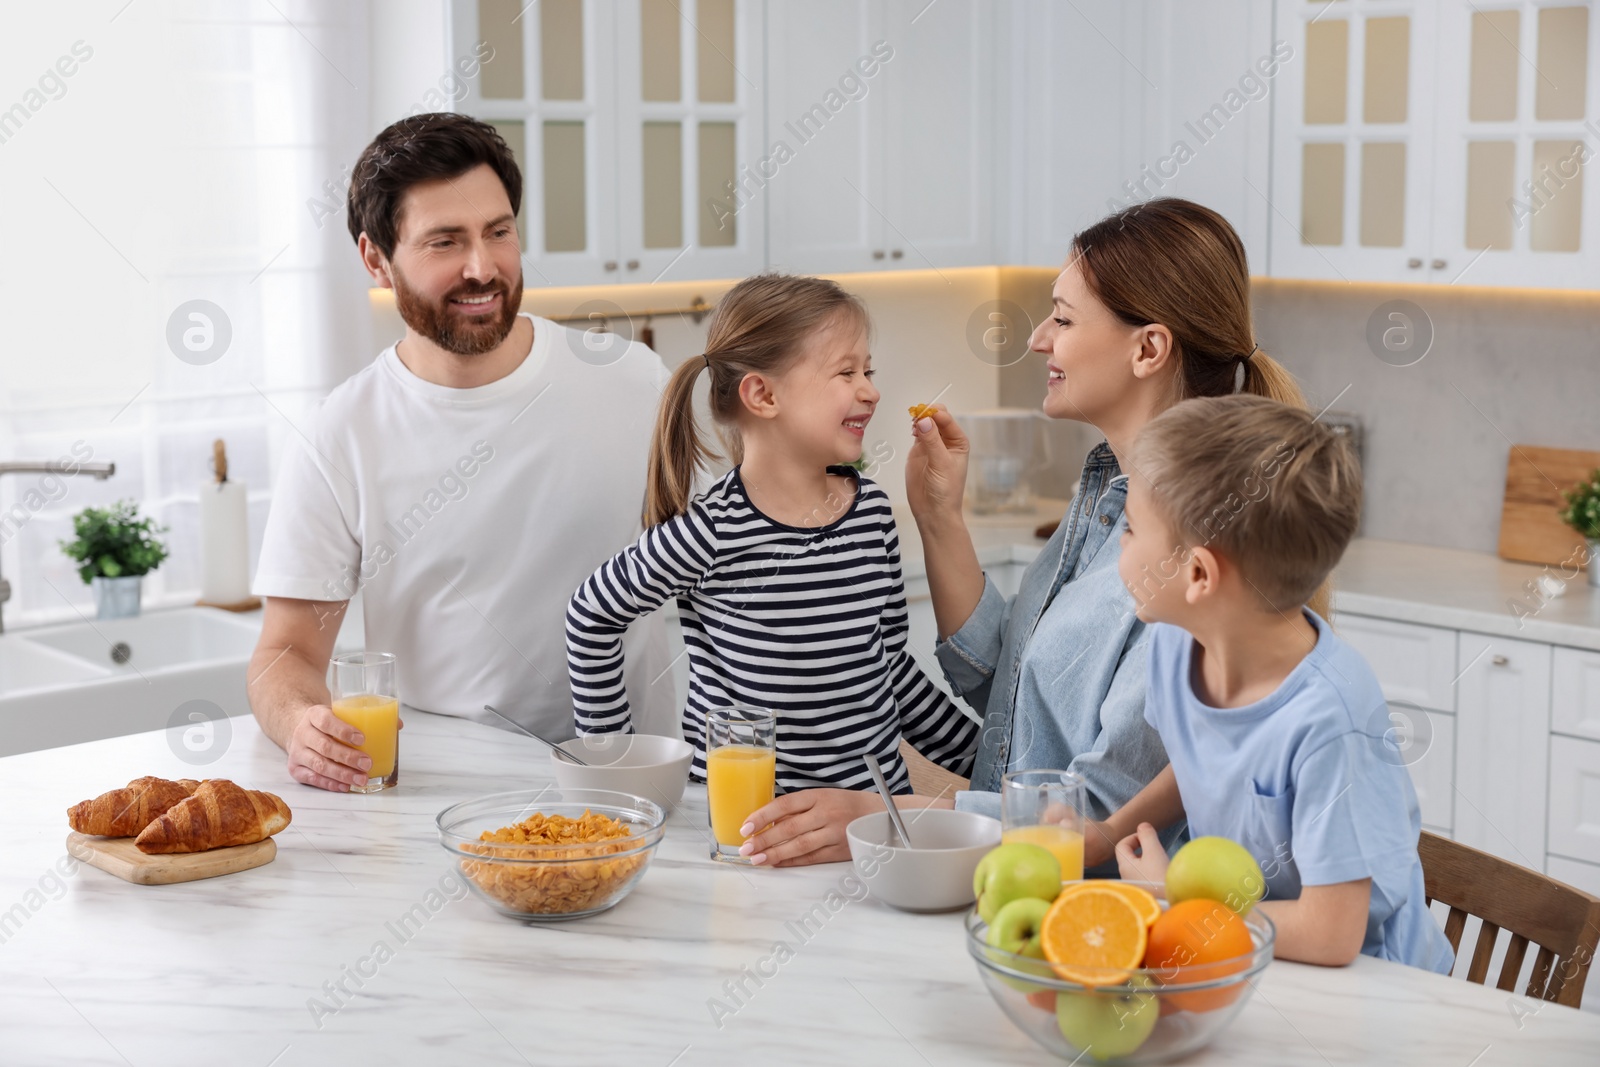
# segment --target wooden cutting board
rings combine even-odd
[[[1527,445],[1513,445],[1509,453],[1502,509],[1498,553],[1503,559],[1553,565],[1582,566],[1587,553],[1584,538],[1561,521],[1557,509],[1566,506],[1562,493],[1587,480],[1600,465],[1600,452],[1549,448]]]
[[[276,847],[272,837],[251,844],[215,849],[196,853],[148,855],[136,849],[133,838],[111,838],[87,836],[74,831],[68,834],[67,851],[75,858],[134,884],[149,885],[169,884],[209,878],[245,870],[266,864],[275,857]]]

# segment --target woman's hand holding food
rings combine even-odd
[[[920,405],[913,409],[913,444],[907,460],[906,479],[908,502],[919,523],[944,515],[959,515],[962,503],[969,453],[969,440],[944,405]]]

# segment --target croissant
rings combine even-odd
[[[135,841],[135,847],[147,854],[187,853],[257,842],[281,831],[291,823],[291,811],[282,799],[269,792],[245,789],[226,779],[211,779],[201,783],[192,796],[182,801],[145,827]]]
[[[194,793],[200,783],[194,780],[173,781],[151,776],[134,779],[125,787],[109,791],[91,800],[85,800],[68,809],[69,824],[73,830],[89,835],[123,837],[138,835],[149,823]]]

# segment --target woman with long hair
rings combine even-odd
[[[1049,356],[1043,410],[1047,416],[1090,424],[1106,437],[1087,456],[1073,505],[1023,577],[1019,594],[1007,600],[983,574],[961,508],[969,452],[967,437],[943,407],[917,421],[906,473],[908,500],[922,539],[939,640],[936,653],[954,689],[984,718],[970,790],[957,794],[953,806],[999,815],[1000,777],[1010,769],[1067,768],[1086,780],[1092,826],[1084,845],[1089,868],[1110,862],[1116,842],[1136,829],[1118,822],[1118,811],[1168,763],[1160,739],[1144,718],[1146,640],[1132,595],[1117,573],[1127,483],[1122,460],[1144,424],[1182,399],[1245,392],[1304,407],[1303,396],[1290,373],[1258,347],[1253,333],[1246,253],[1232,226],[1212,209],[1180,199],[1157,199],[1115,213],[1079,233],[1052,290],[1052,314],[1033,331],[1031,349]],[[753,848],[773,864],[847,858],[843,826],[871,808],[862,798],[834,790],[813,790],[776,800],[753,815]],[[952,806],[949,798],[903,798],[902,804]],[[1312,610],[1327,616],[1326,588],[1311,601]],[[1167,831],[1168,849],[1183,832],[1181,823]]]

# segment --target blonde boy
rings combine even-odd
[[[1132,449],[1120,573],[1151,630],[1146,718],[1160,734],[1171,764],[1128,805],[1139,826],[1115,850],[1123,877],[1161,881],[1168,863],[1155,829],[1187,816],[1191,836],[1219,835],[1242,843],[1261,864],[1267,888],[1261,908],[1277,926],[1276,956],[1307,962],[1343,966],[1361,952],[1448,974],[1454,955],[1426,905],[1417,845],[1421,819],[1412,783],[1390,740],[1386,702],[1368,665],[1304,604],[1328,577],[1357,528],[1361,497],[1360,470],[1345,441],[1302,410],[1246,394],[1181,402],[1148,424]]]

